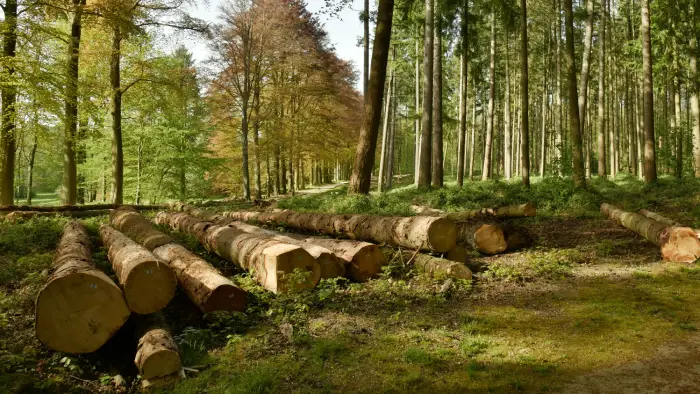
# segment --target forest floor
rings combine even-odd
[[[599,203],[609,202],[628,210],[644,208],[663,213],[690,226],[700,227],[700,181],[661,179],[658,185],[648,186],[629,176],[612,181],[591,180],[588,191],[576,191],[569,179],[536,180],[529,191],[512,182],[474,182],[459,190],[453,184],[442,190],[418,191],[410,186],[399,186],[384,195],[346,196],[345,187],[279,200],[276,207],[310,211],[408,215],[412,204],[455,210],[534,201],[538,206],[538,217],[520,220],[537,240],[534,248],[491,257],[471,255],[475,276],[472,282],[455,282],[447,292],[439,292],[445,279],[429,279],[415,274],[394,254],[381,277],[363,284],[324,280],[314,291],[275,296],[261,290],[244,272],[209,254],[192,239],[173,233],[183,244],[211,262],[250,292],[247,313],[215,314],[203,318],[182,293],[165,309],[182,351],[184,365],[200,370],[174,386],[175,393],[355,392],[456,392],[494,392],[687,393],[700,386],[700,266],[660,262],[659,249],[600,214]],[[112,390],[112,377],[120,372],[130,383],[119,391],[134,391],[137,386],[130,353],[124,347],[129,335],[121,333],[94,355],[74,356],[48,351],[36,341],[33,329],[33,301],[44,279],[65,219],[40,219],[18,224],[0,223],[0,385],[7,392],[91,392]],[[106,217],[85,221],[95,240],[95,264],[110,272],[104,249],[98,247],[97,227]],[[245,203],[216,210],[247,208]]]

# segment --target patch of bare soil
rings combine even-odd
[[[593,371],[577,378],[565,387],[561,392],[570,393],[613,393],[617,394],[664,393],[700,393],[700,334],[695,334],[682,341],[669,343],[659,347],[651,356],[631,363]]]

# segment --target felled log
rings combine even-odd
[[[691,263],[700,258],[700,243],[694,230],[687,227],[676,227],[646,217],[636,213],[624,211],[604,202],[601,206],[601,211],[625,227],[641,236],[647,240],[660,247],[662,256],[665,260],[686,263]]]
[[[75,218],[86,218],[91,217],[104,216],[109,214],[109,210],[86,210],[82,211],[78,210],[79,211],[59,211],[51,212],[29,211],[13,211],[4,216],[5,221],[14,222],[23,220],[27,220],[38,217],[55,217],[59,216]]]
[[[227,226],[217,225],[211,222],[205,221],[183,213],[174,213],[160,212],[156,218],[156,223],[167,225],[174,229],[195,235],[206,248],[220,257],[237,265],[251,272],[256,281],[268,290],[276,293],[297,289],[314,287],[320,279],[320,266],[312,256],[301,247],[276,240],[268,235],[257,233],[249,233]],[[296,270],[309,274],[303,280],[292,282],[288,276]]]
[[[666,217],[654,212],[642,209],[638,212],[644,216],[662,223],[666,224],[670,226],[681,227],[686,227],[682,223],[678,222]],[[693,229],[699,237],[700,239],[700,229]]]
[[[487,222],[479,221],[471,221],[469,222],[461,222],[457,223],[458,233],[458,243],[468,246],[482,254],[491,255],[503,252],[507,249],[507,243],[503,231],[499,225]]]
[[[89,353],[95,351],[111,338],[128,319],[130,312],[119,287],[106,275],[93,266],[90,249],[91,241],[85,228],[79,221],[70,221],[65,226],[51,268],[52,272],[47,283],[40,291],[36,301],[35,314],[36,334],[41,343],[53,350],[70,353]]]
[[[442,258],[452,261],[458,262],[464,264],[466,264],[469,260],[468,252],[464,247],[460,245],[456,245],[453,249],[443,254],[442,253]]]
[[[456,245],[456,226],[452,221],[443,218],[422,216],[410,217],[400,217],[357,215],[343,215],[308,213],[302,213],[290,211],[278,212],[227,212],[223,215],[236,220],[268,223],[331,235],[407,248],[439,252],[447,252]]]
[[[360,282],[363,282],[377,276],[386,262],[386,258],[377,245],[371,243],[351,240],[342,240],[300,236],[304,242],[314,244],[329,249],[337,256],[347,263],[347,275],[351,278]]]
[[[138,342],[136,355],[134,361],[143,379],[151,379],[179,373],[182,369],[182,365],[178,347],[162,314],[159,312],[155,314],[135,316],[135,329],[134,334]]]
[[[123,208],[113,211],[110,217],[112,225],[151,251],[158,257],[169,264],[177,277],[178,283],[193,303],[204,313],[210,313],[216,311],[244,311],[246,304],[246,292],[225,277],[206,261],[182,246],[175,243],[170,237],[156,229],[147,219],[131,208]]]
[[[508,223],[500,223],[499,226],[503,232],[506,244],[506,251],[514,251],[530,247],[534,244],[535,240],[531,234],[523,227]]]
[[[133,241],[125,235],[108,225],[101,225],[100,230],[100,235],[105,246],[108,250],[108,257],[114,269],[115,273],[124,292],[124,295],[130,310],[139,314],[147,314],[156,312],[165,307],[174,295],[177,284],[176,276],[168,264],[157,257],[151,252]]]
[[[86,211],[105,210],[115,209],[120,207],[127,206],[131,207],[137,210],[156,210],[165,209],[165,205],[132,205],[126,204],[122,205],[114,204],[90,204],[88,205],[72,205],[50,206],[34,206],[20,205],[0,206],[0,211],[25,211],[48,212]]]
[[[410,261],[417,271],[426,274],[436,277],[447,276],[459,279],[471,279],[472,275],[471,271],[463,264],[458,262],[448,260],[408,250],[403,250],[403,257],[406,262]]]
[[[504,206],[495,208],[484,208],[458,212],[446,212],[441,210],[415,205],[411,206],[413,211],[420,215],[437,216],[443,217],[457,222],[468,221],[476,219],[507,219],[527,217],[531,217],[536,216],[536,207],[530,202],[525,204]]]

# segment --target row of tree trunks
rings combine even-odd
[[[170,266],[143,247],[109,225],[101,225],[100,230],[100,235],[108,252],[108,257],[123,290],[125,298],[130,310],[139,314],[147,314],[156,312],[164,308],[174,296],[177,284],[176,276]]]
[[[167,376],[179,373],[182,368],[182,364],[178,347],[161,312],[148,315],[134,316],[135,324],[134,335],[138,342],[136,355],[134,361],[143,379],[150,379]]]
[[[238,265],[252,273],[255,280],[268,290],[277,293],[295,289],[312,288],[317,284],[320,278],[320,267],[314,258],[301,247],[278,241],[268,235],[252,234],[231,227],[219,225],[199,219],[184,213],[174,213],[160,212],[156,218],[156,223],[170,226],[174,229],[194,236],[210,251],[224,259]],[[306,278],[292,282],[287,277],[296,270],[309,273]]]
[[[651,242],[660,247],[662,256],[665,260],[686,263],[692,263],[700,257],[700,240],[698,240],[697,235],[691,228],[683,227],[675,227],[655,220],[636,213],[623,211],[611,205],[605,203],[601,205],[601,211],[620,224]]]
[[[152,252],[158,257],[169,264],[177,277],[178,283],[193,303],[204,313],[210,313],[216,311],[244,311],[246,304],[246,292],[236,285],[223,275],[206,261],[175,242],[167,235],[159,231],[144,217],[130,207],[113,211],[110,217],[111,224],[118,229]]]
[[[94,211],[71,211],[49,212],[27,211],[13,211],[3,216],[0,212],[0,217],[7,221],[12,222],[27,220],[34,218],[49,217],[59,217],[57,216],[76,218],[85,218],[101,216],[105,216],[109,214],[110,210],[96,210]]]
[[[348,237],[354,239],[382,243],[393,246],[437,252],[446,252],[452,249],[456,244],[457,228],[453,221],[442,218],[422,216],[412,217],[399,217],[356,215],[343,215],[308,213],[302,213],[290,211],[278,212],[225,212],[223,216],[242,221],[266,223],[285,226],[302,230],[318,232],[334,236]]]
[[[50,206],[38,206],[16,205],[0,206],[0,211],[24,211],[47,212],[66,212],[89,211],[116,209],[122,207],[130,207],[142,211],[167,209],[168,206],[164,205],[131,205],[109,204],[92,204],[88,205],[72,205]]]
[[[416,253],[415,251],[404,250],[401,255],[405,261],[411,263],[417,272],[423,273],[435,277],[450,277],[469,280],[472,276],[472,272],[462,263],[442,258],[420,253]]]
[[[446,218],[456,222],[467,221],[475,219],[507,219],[527,217],[535,217],[537,211],[535,205],[531,203],[525,203],[527,204],[505,206],[494,208],[484,208],[473,210],[458,212],[447,212],[422,206],[411,206],[413,211],[420,215],[434,216],[438,216]]]
[[[654,212],[643,209],[638,212],[642,215],[649,218],[665,224],[676,227],[686,227],[682,223],[678,222],[666,217]],[[700,229],[694,229],[694,230],[700,239]]]
[[[109,277],[92,265],[91,242],[85,227],[79,221],[70,221],[65,225],[62,237],[58,245],[47,284],[40,291],[36,301],[35,314],[36,334],[41,343],[53,350],[70,353],[89,353],[95,351],[116,333],[129,317],[130,313],[121,290]]]

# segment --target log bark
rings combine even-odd
[[[169,264],[177,277],[178,283],[193,303],[204,313],[210,313],[216,311],[244,311],[246,306],[246,292],[234,284],[206,261],[175,242],[168,236],[157,230],[147,219],[131,209],[114,210],[110,218],[112,225],[126,234],[151,251],[158,257]]]
[[[71,221],[66,224],[53,261],[51,274],[47,283],[41,290],[37,298],[35,312],[36,334],[41,343],[53,350],[70,353],[89,353],[95,351],[111,338],[128,319],[130,312],[119,287],[106,275],[93,266],[90,248],[91,243],[87,231],[79,221]]]
[[[484,208],[473,210],[458,212],[446,212],[421,206],[411,206],[412,210],[420,215],[437,216],[441,216],[456,222],[467,221],[475,219],[507,219],[527,217],[531,217],[536,216],[536,208],[534,204],[530,203],[525,204],[505,206],[494,208]]]
[[[456,245],[453,249],[442,255],[442,258],[452,261],[458,262],[464,264],[466,264],[469,260],[468,252],[464,247],[460,245]]]
[[[605,203],[601,205],[601,211],[625,227],[660,247],[662,256],[665,260],[686,263],[692,263],[700,257],[700,240],[698,240],[697,235],[692,229],[685,227],[675,227],[646,217],[642,215],[621,210],[611,205]]]
[[[343,215],[308,213],[301,213],[290,211],[278,212],[227,212],[223,215],[236,220],[270,223],[308,231],[314,231],[335,236],[344,236],[353,239],[384,243],[393,246],[439,252],[447,252],[455,246],[457,229],[453,222],[444,218],[423,216],[413,217],[400,217],[357,215]]]
[[[417,271],[435,277],[444,277],[444,276],[468,280],[472,278],[472,273],[464,264],[457,262],[448,260],[441,258],[419,253],[415,253],[414,251],[407,250],[403,252],[403,259],[411,262]]]
[[[57,217],[59,216],[75,218],[84,218],[101,216],[105,216],[109,214],[109,210],[97,210],[93,211],[72,211],[50,212],[24,211],[13,211],[4,216],[4,220],[11,222],[26,220],[39,217]],[[1,212],[0,217],[2,217]]]
[[[36,206],[18,205],[0,206],[0,211],[26,211],[47,212],[86,211],[103,210],[116,209],[122,207],[131,207],[139,211],[150,210],[157,210],[166,209],[167,205],[131,205],[109,204],[91,204],[89,205],[72,205],[50,206]]]
[[[458,243],[469,246],[473,249],[483,254],[490,255],[501,253],[507,249],[507,245],[503,231],[498,225],[479,221],[471,221],[469,222],[462,222],[457,224],[458,228]]]
[[[654,212],[642,209],[638,212],[644,216],[670,226],[679,227],[686,227],[682,223],[678,222],[666,217]],[[700,238],[700,229],[692,229],[698,234],[698,238]]]
[[[101,225],[100,230],[100,235],[108,252],[108,257],[123,290],[129,309],[137,314],[147,314],[156,312],[165,307],[174,295],[177,281],[175,275],[170,266],[143,247],[136,243],[120,232],[108,225]]]
[[[172,228],[195,236],[207,249],[222,258],[235,264],[251,272],[255,280],[268,290],[277,293],[296,289],[311,288],[317,284],[320,278],[320,267],[313,257],[301,247],[278,241],[267,235],[248,233],[231,227],[219,225],[182,213],[172,213],[160,212],[156,218],[156,223],[168,225]],[[310,273],[301,283],[288,281],[287,275],[297,270]]]
[[[134,361],[142,378],[147,379],[157,378],[179,373],[182,368],[182,365],[178,347],[162,314],[160,313],[153,314],[134,317],[136,318],[134,334],[138,342],[136,355]]]
[[[360,282],[363,282],[377,276],[381,271],[382,266],[386,263],[385,257],[378,246],[374,244],[366,242],[347,240],[341,240],[312,237],[307,237],[303,241],[329,249],[338,257],[347,263],[346,274],[351,278]],[[300,235],[299,237],[305,237]]]

